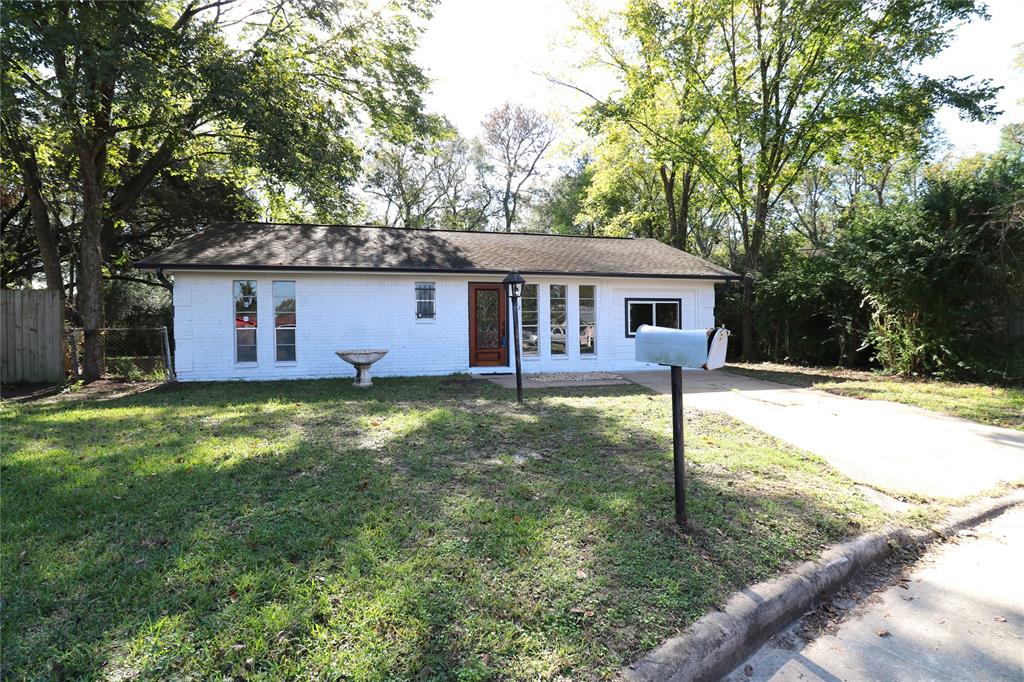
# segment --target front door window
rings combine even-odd
[[[501,343],[498,317],[499,309],[499,292],[492,289],[479,289],[476,295],[476,326],[477,346],[481,348],[497,348]]]

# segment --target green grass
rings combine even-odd
[[[727,370],[755,378],[808,388],[814,388],[836,394],[865,399],[886,400],[914,406],[975,421],[1024,431],[1024,388],[945,381],[908,379],[868,372],[842,369],[811,368],[796,366],[764,363],[760,364],[729,364]]]
[[[454,679],[603,679],[722,601],[731,592],[818,553],[823,546],[882,523],[884,515],[820,460],[719,415],[687,412],[691,536],[678,535],[672,526],[671,439],[669,400],[634,386],[529,393],[526,407],[516,407],[510,392],[485,382],[449,378],[377,380],[372,391],[358,391],[345,381],[180,385],[124,398],[2,405],[2,676],[7,679]]]

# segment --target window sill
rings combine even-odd
[[[594,354],[580,354],[580,359],[584,361],[590,361],[597,360],[598,355]]]
[[[436,318],[416,318],[415,320],[416,324],[436,324]]]
[[[236,362],[234,363],[234,367],[242,369],[251,368],[259,368],[259,362]]]
[[[298,364],[297,360],[295,361],[275,361],[274,364],[276,366],[285,366],[283,367],[297,366]]]

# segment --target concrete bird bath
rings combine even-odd
[[[372,380],[370,376],[370,366],[382,358],[387,354],[388,350],[364,350],[344,350],[336,351],[336,355],[343,360],[353,365],[356,370],[356,378],[353,385],[362,388],[367,388],[372,386]]]

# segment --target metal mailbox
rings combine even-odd
[[[641,325],[637,330],[635,336],[635,359],[640,362],[646,362],[685,368],[711,370],[724,366],[729,333],[725,328],[718,328],[687,330]]]
[[[725,362],[729,333],[725,328],[712,329],[683,330],[641,325],[635,333],[635,360],[670,366],[673,425],[673,467],[675,498],[675,518],[677,525],[684,529],[688,526],[686,506],[685,455],[683,420],[683,368],[710,370],[722,367]]]

